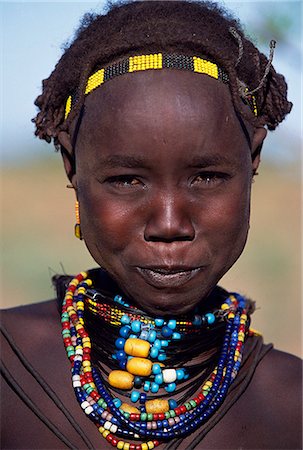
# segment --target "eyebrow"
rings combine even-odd
[[[215,154],[208,155],[206,154],[202,155],[196,156],[191,159],[189,163],[189,167],[196,168],[202,168],[216,166],[224,164],[225,165],[233,165],[233,161],[229,158],[227,156]]]
[[[150,163],[149,158],[143,158],[135,156],[127,155],[114,154],[100,160],[99,163],[101,167],[116,168],[124,167],[125,168],[145,168],[147,169],[151,167]],[[199,155],[195,156],[187,161],[185,161],[188,168],[201,168],[212,167],[224,164],[230,166],[234,164],[227,156],[215,154],[210,155]]]
[[[147,168],[148,166],[146,159],[145,159],[138,157],[127,155],[123,155],[115,154],[105,158],[101,158],[100,165],[109,167],[110,168],[124,167],[127,168]]]

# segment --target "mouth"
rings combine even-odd
[[[183,267],[172,267],[168,268],[158,267],[147,268],[137,267],[138,271],[145,281],[150,285],[157,288],[164,288],[177,287],[181,286],[185,284],[191,280],[202,271],[204,267],[185,268]]]

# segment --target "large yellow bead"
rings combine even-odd
[[[126,403],[122,403],[122,405],[120,407],[123,411],[131,414],[132,413],[136,414],[140,414],[140,410],[133,406]]]
[[[134,376],[130,373],[125,371],[119,370],[113,370],[109,375],[108,380],[109,384],[113,387],[120,389],[127,390],[132,388],[133,386]]]
[[[124,351],[129,355],[136,357],[146,358],[149,354],[150,347],[150,343],[144,340],[136,338],[130,338],[126,340],[124,348]]]
[[[156,399],[152,400],[147,400],[145,404],[146,412],[149,413],[153,414],[164,413],[168,411],[169,411],[169,405],[168,400],[159,399]]]
[[[148,376],[151,374],[152,370],[152,363],[150,360],[143,358],[134,357],[129,360],[128,360],[126,368],[128,372],[129,372],[134,375],[143,376]]]

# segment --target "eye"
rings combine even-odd
[[[128,189],[133,188],[142,187],[145,185],[136,176],[132,175],[121,175],[117,176],[114,176],[107,179],[106,182],[108,183],[114,187],[122,189],[124,188]]]
[[[230,178],[230,175],[226,174],[227,173],[215,172],[203,172],[201,173],[200,173],[194,177],[191,183],[192,186],[204,187],[208,188],[217,187]]]

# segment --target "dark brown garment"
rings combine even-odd
[[[113,448],[102,437],[93,423],[85,416],[77,402],[72,388],[70,366],[62,343],[60,321],[55,300],[42,303],[2,311],[2,326],[14,340],[9,344],[7,338],[2,336],[1,353],[5,378],[1,386],[2,432],[1,449],[64,449],[69,448],[86,449],[90,448],[101,449]],[[236,380],[231,387],[229,395],[219,410],[206,425],[179,443],[178,449],[276,449],[302,449],[301,432],[302,366],[299,358],[274,350],[269,346],[263,345],[261,338],[248,338],[245,346],[244,363]],[[47,385],[41,386],[22,362],[22,354],[33,368],[32,373],[46,381]],[[63,402],[63,412],[46,393],[48,386]],[[176,442],[159,446],[160,449],[176,447]],[[39,408],[36,416],[28,399]],[[12,351],[15,343],[17,350]],[[18,355],[18,347],[22,353]],[[84,434],[81,438],[81,428]]]

